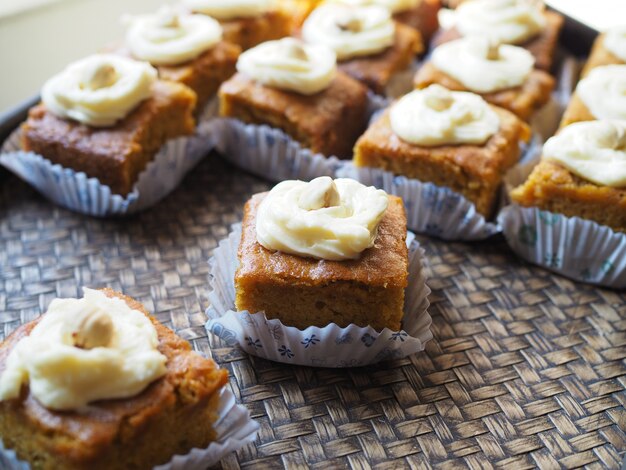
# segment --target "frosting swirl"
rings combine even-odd
[[[23,384],[28,383],[32,395],[47,408],[61,410],[79,409],[96,400],[130,397],[139,393],[153,381],[166,373],[166,358],[157,350],[158,339],[155,327],[143,313],[132,309],[121,299],[108,297],[101,291],[84,288],[84,297],[80,299],[56,299],[52,301],[47,312],[29,334],[17,343],[7,358],[5,369],[0,377],[0,400],[18,398]]]
[[[183,63],[193,59],[219,42],[222,37],[222,29],[219,23],[211,17],[204,15],[179,14],[164,6],[156,14],[133,17],[128,20],[130,24],[126,36],[126,43],[133,56],[156,65],[173,65]]]
[[[363,7],[355,8],[338,4],[326,4],[315,9],[302,25],[302,36],[305,41],[312,44],[321,44],[329,47],[334,50],[339,61],[354,57],[371,55],[382,51],[394,44],[395,24],[388,9],[378,6]]]
[[[543,158],[547,160],[557,162],[578,176],[599,185],[620,188],[626,188],[626,121],[591,121],[574,123],[564,128],[555,136],[547,140],[543,148]]]
[[[417,7],[422,0],[326,0],[330,3],[340,3],[352,7],[372,6],[373,5],[383,7],[392,13],[396,13],[408,10]]]
[[[104,127],[111,126],[128,115],[140,102],[151,96],[152,84],[157,80],[157,71],[149,64],[110,54],[98,54],[89,56],[67,66],[65,70],[49,79],[44,85],[41,92],[42,101],[50,111],[62,118],[69,118],[94,127]]]
[[[319,92],[327,88],[335,77],[336,69],[336,57],[334,52],[325,46],[317,45],[305,45],[302,41],[292,38],[285,38],[277,41],[268,41],[246,51],[240,55],[237,64],[237,70],[256,81],[265,85],[285,90],[294,91],[304,95],[311,95]]]
[[[614,55],[622,61],[626,62],[626,26],[618,26],[620,27],[615,27],[607,31],[603,43],[604,47],[608,50]]]
[[[599,119],[626,119],[626,65],[607,65],[592,69],[588,75],[580,81],[575,91],[593,116]]]
[[[463,36],[474,35],[488,36],[493,41],[510,44],[520,44],[540,33],[546,27],[546,21],[541,8],[526,0],[473,0],[464,2],[457,8],[454,15],[456,27]]]
[[[500,123],[499,117],[480,96],[467,92],[452,92],[436,84],[421,90],[416,90],[404,96],[391,107],[390,114],[391,128],[396,135],[408,143],[423,146],[437,146],[451,144],[482,144],[498,131]]]
[[[441,45],[434,50],[431,59],[435,67],[457,80],[470,90],[475,92],[486,93],[497,91],[522,85],[533,70],[534,58],[527,50],[516,46],[491,44],[487,38],[481,37],[465,37]]]
[[[230,0],[226,1],[220,0],[182,0],[185,6],[193,11],[209,15],[219,20],[225,20],[254,17],[261,15],[272,9],[273,4],[273,0]]]
[[[338,260],[357,259],[363,251],[373,246],[377,235],[378,226],[387,208],[388,196],[384,191],[365,186],[355,180],[347,179],[337,179],[333,181],[330,177],[320,177],[308,182],[291,180],[281,182],[269,192],[258,208],[256,223],[257,240],[265,248],[305,257],[328,260]]]

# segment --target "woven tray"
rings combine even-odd
[[[208,268],[207,261],[219,240],[227,235],[230,224],[240,220],[243,204],[252,193],[268,189],[268,185],[231,167],[211,156],[189,175],[178,190],[152,210],[127,219],[99,220],[77,215],[54,206],[13,176],[0,183],[0,314],[3,336],[40,314],[54,297],[79,296],[79,286],[110,286],[138,299],[158,318],[230,371],[230,387],[261,425],[257,442],[221,461],[222,469],[329,468],[380,469],[427,467],[506,468],[619,467],[626,451],[626,294],[571,282],[516,259],[500,239],[479,244],[448,243],[421,237],[430,261],[430,280],[434,338],[422,354],[373,367],[339,370],[286,366],[251,357],[213,337],[208,339],[204,330]]]

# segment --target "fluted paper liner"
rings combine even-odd
[[[234,118],[218,118],[201,124],[199,131],[214,143],[215,147],[223,158],[244,170],[275,183],[286,180],[299,180],[308,181],[321,176],[334,176],[337,170],[345,161],[331,155],[323,155],[302,147],[301,144],[279,129],[266,125],[246,124]],[[369,93],[368,98],[368,108],[367,115],[371,116],[387,105],[388,101],[383,97]]]
[[[601,225],[593,221],[554,213],[534,207],[521,207],[515,203],[506,207],[499,213],[498,222],[511,249],[523,259],[575,280],[616,288],[626,288],[626,234],[615,231],[609,227]],[[537,146],[531,156],[507,175],[506,182],[507,192],[524,182],[540,159],[541,147]]]
[[[204,469],[216,464],[226,455],[241,448],[246,444],[254,441],[259,427],[258,423],[251,419],[249,411],[245,407],[236,404],[233,393],[227,386],[221,392],[217,411],[218,417],[213,426],[216,433],[216,440],[204,449],[195,448],[185,455],[175,455],[168,463],[154,467],[154,470],[190,470]],[[4,470],[30,470],[30,464],[18,459],[14,451],[4,448],[0,440],[0,467]],[[164,432],[171,432],[171,430],[164,430]]]
[[[407,227],[411,230],[449,240],[483,240],[499,232],[498,226],[494,223],[487,221],[484,216],[476,211],[474,204],[458,193],[448,188],[411,178],[396,175],[392,173],[378,168],[366,167],[357,167],[349,162],[337,171],[336,177],[345,177],[354,179],[368,186],[374,186],[403,199],[407,215]]]
[[[20,138],[21,129],[17,128],[4,144],[0,156],[0,163],[54,202],[71,210],[88,215],[102,217],[129,214],[151,207],[177,187],[187,172],[197,164],[211,149],[213,144],[211,140],[197,133],[191,136],[177,138],[166,142],[140,175],[131,193],[125,196],[112,193],[110,187],[103,184],[96,178],[89,177],[83,172],[78,172],[54,163],[37,153],[21,151]]]
[[[458,193],[449,188],[391,173],[380,168],[356,167],[350,161],[337,168],[336,177],[350,177],[367,185],[371,185],[403,198],[407,212],[407,225],[410,230],[448,240],[459,240],[468,241],[483,240],[502,231],[497,221],[486,220],[484,216],[476,211],[474,204]],[[520,162],[509,171],[517,173],[521,165],[534,155],[545,139],[555,131],[563,111],[570,99],[574,75],[577,67],[575,59],[567,58],[561,68],[556,88],[550,101],[541,109],[535,113],[531,122],[533,137],[528,144],[522,144]],[[508,203],[504,187],[500,192],[496,214]]]
[[[432,338],[430,327],[432,320],[427,310],[429,305],[428,297],[430,290],[426,284],[422,261],[423,251],[411,232],[407,238],[409,246],[409,267],[408,286],[405,292],[405,304],[402,331],[387,330],[377,331],[370,327],[362,327],[352,324],[344,328],[332,323],[324,327],[311,326],[303,330],[285,325],[278,319],[267,319],[263,313],[236,312],[234,304],[235,295],[234,278],[238,263],[237,251],[241,235],[241,224],[236,224],[227,238],[221,241],[210,261],[210,286],[209,299],[212,305],[206,310],[209,320],[206,325],[207,331],[219,337],[230,345],[238,344],[248,353],[274,361],[290,364],[324,367],[350,367],[368,365],[388,359],[405,357],[423,350],[426,342]]]
[[[414,77],[419,67],[419,61],[414,60],[403,70],[395,72],[385,87],[384,94],[386,98],[397,98],[412,91]]]

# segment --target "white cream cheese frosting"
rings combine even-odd
[[[354,7],[338,4],[324,4],[313,11],[303,24],[302,31],[302,37],[307,43],[325,45],[335,51],[338,60],[344,60],[356,57],[371,55],[381,52],[394,44],[395,36],[395,24],[388,9],[378,6]]]
[[[229,20],[239,18],[247,18],[259,16],[271,10],[274,2],[270,0],[183,0],[182,4],[193,11],[209,15],[219,20]]]
[[[574,123],[564,128],[556,135],[547,140],[544,145],[542,154],[544,159],[558,163],[580,177],[599,185],[620,188],[626,188],[626,121],[600,120]]]
[[[577,84],[576,93],[594,117],[598,119],[626,119],[626,65],[607,65],[592,69],[588,75]]]
[[[464,144],[483,144],[498,131],[500,124],[500,118],[481,97],[473,93],[465,92],[453,92],[439,85],[432,85],[422,90],[416,90],[404,96],[390,108],[390,122],[392,130],[399,138],[411,144],[423,146],[434,146]]]
[[[155,327],[143,313],[132,309],[121,299],[108,297],[101,291],[84,288],[84,297],[80,299],[56,299],[51,302],[47,312],[29,334],[18,342],[8,356],[5,369],[0,377],[0,400],[18,398],[22,385],[28,384],[32,395],[47,408],[59,410],[74,410],[82,408],[95,400],[131,397],[141,392],[152,382],[166,373],[166,357],[157,350],[158,339]]]
[[[108,127],[125,117],[142,101],[151,96],[153,83],[157,80],[157,71],[149,64],[110,54],[96,54],[70,64],[65,70],[49,79],[44,85],[41,92],[42,101],[51,112],[62,118],[69,118],[94,127]]]
[[[311,95],[319,92],[327,88],[335,77],[336,71],[336,54],[326,46],[306,44],[299,40],[292,38],[285,38],[280,40],[266,42],[248,50],[241,54],[237,63],[237,70],[255,81],[268,86],[296,92],[305,95]]]
[[[363,251],[373,246],[377,235],[378,226],[384,215],[388,204],[388,196],[384,191],[369,187],[350,179],[338,179],[334,180],[329,177],[320,177],[308,182],[292,180],[281,182],[272,189],[259,206],[256,218],[256,232],[258,242],[266,248],[300,256],[328,260],[339,260],[358,259]]]
[[[374,5],[384,7],[392,13],[397,13],[412,9],[418,6],[422,0],[327,0],[328,3],[340,3],[352,7],[370,6]]]
[[[604,39],[603,44],[605,48],[619,59],[626,62],[626,25],[623,26],[615,27],[607,31]]]
[[[496,42],[511,44],[520,44],[539,34],[546,27],[546,21],[541,7],[528,0],[470,0],[462,3],[455,11],[454,20],[456,27],[463,36],[475,35],[486,36]]]
[[[174,65],[183,63],[193,59],[219,42],[222,38],[222,28],[216,20],[208,16],[199,14],[180,14],[167,7],[162,7],[156,14],[131,17],[127,19],[129,25],[126,36],[126,44],[133,56],[138,59],[147,61],[155,65]]]
[[[432,54],[431,59],[435,67],[461,83],[469,90],[480,93],[486,93],[493,92],[522,85],[533,70],[534,58],[526,49],[511,45],[500,45],[492,43],[485,37],[463,37],[463,38],[443,44],[436,48]]]

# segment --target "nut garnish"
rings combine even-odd
[[[103,310],[97,308],[81,313],[76,320],[75,327],[72,332],[72,338],[74,346],[84,349],[89,349],[109,346],[113,338],[114,330],[114,326],[111,317]]]
[[[111,64],[103,63],[86,71],[85,76],[85,80],[83,81],[84,87],[93,90],[95,90],[112,86],[117,80],[118,74],[114,67]]]
[[[487,60],[490,60],[495,61],[500,59],[500,45],[497,41],[490,40],[488,46],[487,54],[486,56]]]
[[[305,210],[316,210],[340,205],[340,196],[335,182],[329,176],[325,176],[316,178],[307,184],[306,190],[302,192],[298,202],[298,205]]]
[[[354,14],[348,11],[335,21],[338,28],[342,31],[348,31],[354,33],[360,32],[363,28],[363,24],[360,18],[359,18]]]
[[[454,99],[451,93],[446,89],[440,86],[432,86],[429,88],[429,92],[425,98],[425,102],[428,107],[437,111],[443,111],[450,108],[454,102]]]

